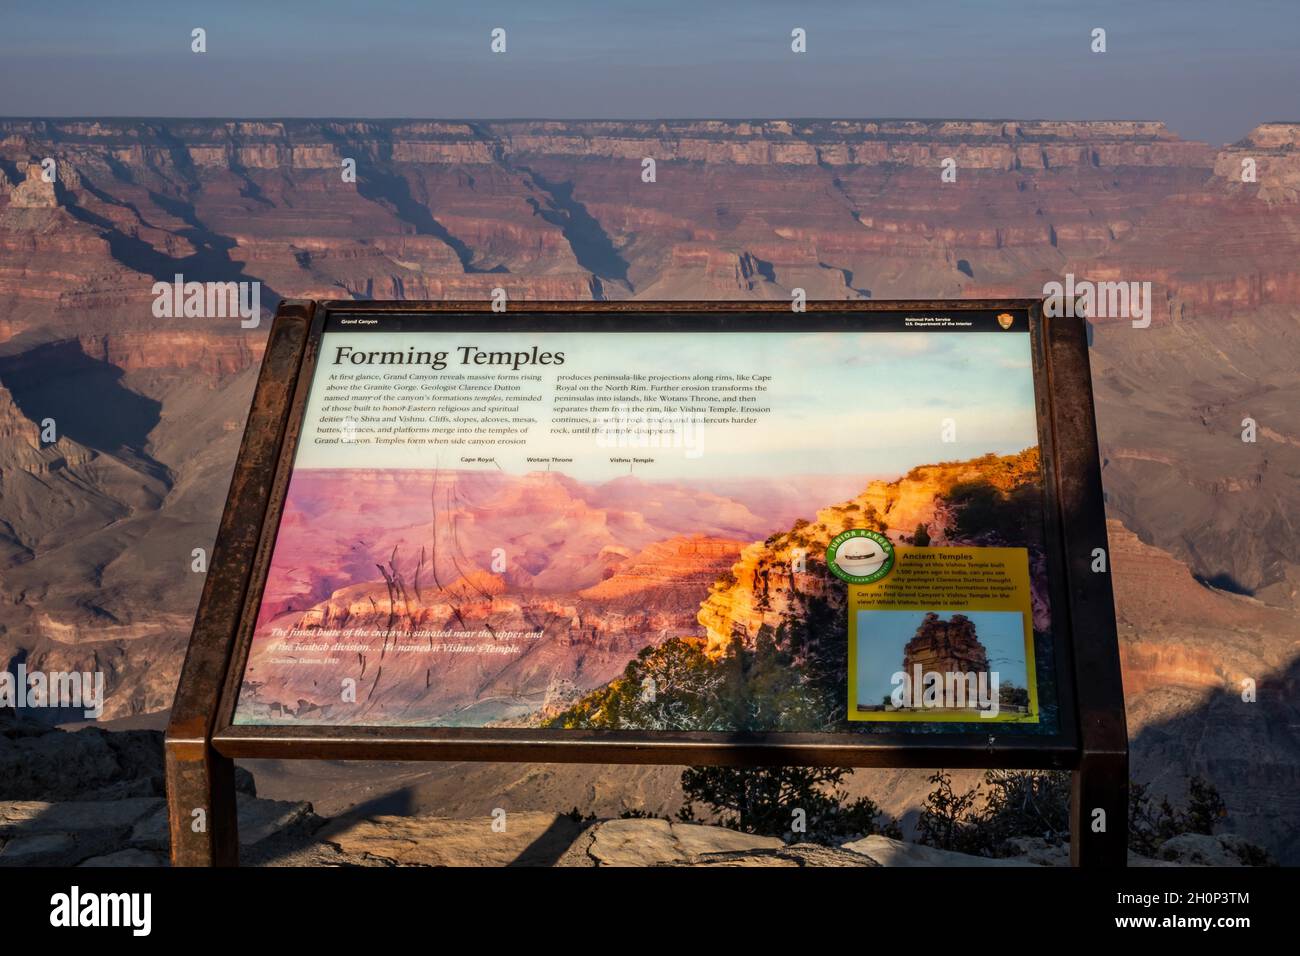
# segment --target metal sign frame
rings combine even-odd
[[[1084,319],[1044,317],[1038,300],[866,301],[807,303],[807,312],[795,314],[786,302],[543,302],[514,304],[506,315],[492,312],[488,303],[384,302],[285,300],[274,319],[167,731],[165,748],[173,863],[180,865],[234,865],[238,857],[233,764],[234,758],[535,761],[599,763],[1059,769],[1073,771],[1071,859],[1077,864],[1124,865],[1126,858],[1128,746],[1109,570],[1093,572],[1095,548],[1108,550]],[[898,312],[969,313],[1009,309],[1028,316],[1044,487],[1044,515],[1060,718],[1057,734],[766,733],[762,734],[598,730],[234,725],[233,714],[280,518],[326,318],[365,313],[401,313],[421,328],[469,330],[510,327],[609,334],[621,331],[773,331],[852,330]]]

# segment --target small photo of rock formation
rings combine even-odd
[[[850,699],[857,719],[906,720],[1037,720],[1031,701],[1024,615],[1018,611],[898,611],[864,610],[857,612],[855,665],[850,672]]]

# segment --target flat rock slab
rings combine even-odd
[[[167,866],[168,862],[165,855],[138,849],[129,848],[107,854],[90,858],[79,864],[78,867],[158,867]]]
[[[315,818],[311,803],[262,799],[237,793],[237,808],[239,839],[241,847],[252,847],[269,837]],[[158,810],[138,822],[133,829],[128,843],[133,847],[147,850],[169,852],[170,844],[167,809],[162,805]]]
[[[126,799],[58,802],[28,801],[0,801],[0,866],[151,866],[165,863],[170,844],[165,802],[156,798],[130,798]],[[237,799],[241,847],[252,847],[269,838],[311,829],[320,823],[309,803],[263,800],[239,792]]]
[[[1002,858],[989,858],[943,850],[877,835],[873,835],[845,845],[842,849],[869,857],[880,865],[890,867],[1020,867],[1038,865],[1022,857]]]
[[[785,846],[779,838],[751,835],[719,827],[669,822],[661,818],[609,820],[596,824],[580,837],[559,862],[560,866],[625,866],[632,867],[693,864],[710,854],[774,851]]]
[[[97,852],[105,847],[107,841],[92,841],[79,847],[79,841],[71,835],[63,833],[44,833],[11,838],[0,849],[0,867],[45,866],[67,865],[72,861],[88,853]]]
[[[382,816],[336,819],[317,834],[315,840],[330,845],[338,855],[338,864],[409,866],[551,866],[569,848],[585,826],[566,815],[523,811],[506,813],[504,830],[493,828],[494,818],[488,815],[467,820],[424,816]]]
[[[73,801],[52,803],[40,801],[0,801],[0,834],[24,836],[43,833],[125,828],[130,827],[142,818],[164,806],[163,801],[157,798],[131,798],[111,801]]]
[[[881,865],[869,857],[849,851],[813,844],[795,844],[778,848],[704,854],[689,862],[668,864],[675,866],[704,867],[876,867]]]
[[[71,866],[89,858],[124,848],[137,821],[160,808],[163,802],[156,798],[131,798],[111,801],[72,801],[57,803],[38,801],[0,801],[0,866]]]

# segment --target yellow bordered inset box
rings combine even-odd
[[[898,546],[892,572],[873,583],[849,586],[848,619],[848,719],[852,721],[991,722],[1037,723],[1039,719],[1033,643],[1033,602],[1026,548],[941,548]]]

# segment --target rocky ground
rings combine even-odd
[[[240,770],[237,785],[242,864],[266,866],[1068,866],[1068,848],[1029,838],[1015,842],[1016,856],[995,860],[944,851],[874,835],[836,847],[792,843],[718,827],[647,818],[607,819],[525,810],[458,818],[422,813],[398,815],[360,806],[327,820],[309,802],[258,798],[252,775]],[[160,732],[150,730],[109,732],[94,727],[72,732],[44,727],[0,710],[0,867],[43,866],[167,866],[168,841]],[[1236,837],[1185,835],[1166,843],[1161,862],[1130,855],[1131,865],[1239,865]]]

